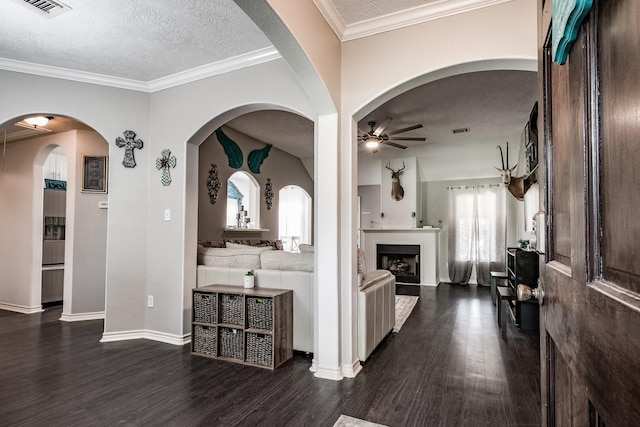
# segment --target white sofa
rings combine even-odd
[[[395,324],[395,276],[386,270],[375,270],[367,273],[363,253],[358,249],[358,357],[363,363],[370,356],[373,351],[392,330]]]
[[[199,264],[197,268],[197,287],[218,284],[242,286],[246,272],[250,269],[254,269],[255,281],[255,287],[262,288],[289,289],[293,290],[293,349],[306,352],[314,352],[314,290],[313,253],[292,253],[279,250],[272,250],[254,251],[250,249],[232,248],[199,248]],[[256,261],[251,255],[257,255],[258,260]],[[204,262],[218,265],[203,265]],[[262,268],[263,263],[268,268]],[[238,265],[244,263],[242,267]]]

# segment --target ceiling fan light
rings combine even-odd
[[[369,139],[365,142],[365,146],[368,148],[373,149],[378,148],[379,144],[379,142],[375,139]]]
[[[45,125],[49,122],[49,118],[41,116],[34,116],[36,117],[31,117],[24,119],[24,123],[25,122],[30,125],[36,127],[40,126],[40,127]]]

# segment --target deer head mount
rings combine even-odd
[[[510,168],[509,167],[509,156],[508,141],[506,144],[506,167],[501,145],[496,147],[500,150],[501,157],[502,169],[496,167],[497,170],[500,171],[503,183],[514,197],[518,200],[523,201],[524,199],[524,195],[531,185],[531,183],[525,176],[513,177],[512,173],[517,166],[517,164]]]
[[[403,199],[404,195],[404,189],[400,184],[400,180],[399,178],[405,168],[405,164],[403,161],[403,166],[401,169],[395,170],[391,168],[391,164],[389,161],[386,166],[387,169],[391,170],[392,174],[391,173],[392,186],[391,195],[394,200],[399,201]]]

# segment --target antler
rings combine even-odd
[[[403,167],[401,169],[395,170],[390,167],[390,160],[385,167],[390,170],[395,174],[396,173],[398,173],[404,170],[406,166],[403,160]]]
[[[502,150],[501,146],[498,145],[497,147],[500,151],[501,157],[502,166],[502,170],[506,169],[505,168],[504,163],[504,159]]]

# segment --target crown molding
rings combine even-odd
[[[421,23],[504,3],[512,1],[513,0],[443,0],[404,10],[355,23],[346,25],[340,17],[331,0],[314,0],[314,2],[339,38],[343,42],[377,34]]]
[[[267,62],[281,58],[279,52],[273,47],[269,47],[254,51],[221,61],[214,63],[208,64],[155,80],[151,81],[147,83],[149,92],[154,92],[177,86],[209,77],[226,73],[243,68],[252,66]]]
[[[274,47],[268,47],[221,61],[198,67],[148,82],[68,69],[8,59],[0,58],[0,69],[10,71],[68,80],[144,92],[151,93],[209,77],[226,73],[243,68],[274,60],[282,57]]]

